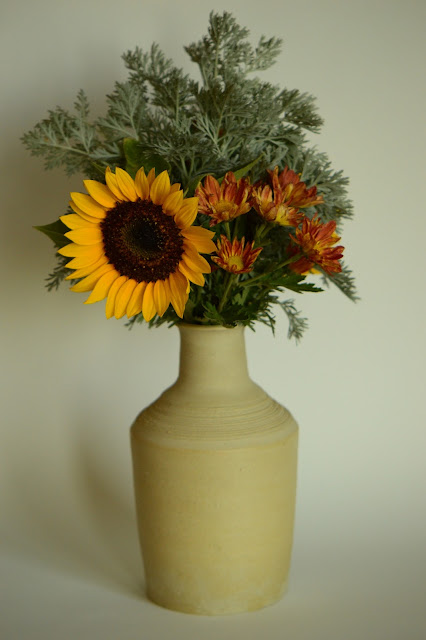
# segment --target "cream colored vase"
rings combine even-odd
[[[298,426],[288,411],[269,397],[248,375],[243,328],[228,329],[181,324],[180,372],[177,382],[138,416],[131,429],[134,479],[139,531],[146,576],[147,594],[152,601],[167,608],[197,614],[218,615],[255,610],[276,602],[284,592],[288,577],[293,533],[296,479]]]

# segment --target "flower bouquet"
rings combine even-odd
[[[154,44],[148,53],[138,49],[123,55],[130,77],[117,84],[109,96],[107,114],[91,122],[87,97],[80,91],[73,115],[58,107],[23,138],[30,152],[45,156],[47,168],[63,166],[69,174],[82,171],[86,193],[72,192],[68,207],[53,223],[37,227],[55,242],[58,264],[47,280],[49,290],[64,280],[71,281],[71,291],[88,293],[87,304],[106,300],[106,316],[154,325],[177,324],[181,335],[180,373],[177,382],[138,416],[131,429],[134,478],[139,530],[149,598],[165,607],[193,613],[220,614],[257,609],[279,600],[285,589],[289,568],[294,523],[298,426],[288,411],[265,393],[248,375],[243,334],[244,327],[261,321],[274,329],[274,307],[281,307],[289,318],[289,336],[299,340],[307,324],[287,293],[319,292],[318,283],[337,285],[349,298],[356,299],[351,273],[342,263],[341,222],[352,213],[346,194],[347,179],[332,170],[326,156],[307,146],[306,132],[317,132],[321,124],[313,98],[296,90],[282,90],[252,75],[271,66],[280,51],[280,39],[261,39],[256,48],[248,43],[248,33],[227,13],[210,15],[208,35],[185,49],[202,74],[199,83],[174,66]]]
[[[88,100],[83,90],[78,93],[74,115],[58,107],[22,138],[31,153],[45,157],[47,169],[62,165],[68,173],[82,172],[87,193],[72,192],[69,204],[54,223],[35,227],[49,236],[57,247],[58,264],[47,280],[48,289],[56,288],[62,280],[71,281],[71,291],[90,292],[86,304],[106,300],[106,318],[127,316],[129,326],[141,321],[157,326],[163,322],[252,327],[257,320],[275,328],[274,308],[281,307],[289,318],[289,337],[300,338],[307,324],[287,292],[319,292],[322,285],[335,284],[350,298],[356,299],[351,271],[342,264],[343,246],[339,245],[341,222],[353,213],[346,195],[347,179],[331,169],[327,156],[307,146],[306,132],[318,132],[321,122],[312,97],[297,90],[280,89],[253,76],[273,64],[280,52],[281,40],[261,38],[256,48],[248,43],[248,31],[240,27],[229,13],[211,14],[207,36],[185,49],[201,73],[201,84],[176,67],[154,44],[147,53],[137,48],[122,56],[130,75],[125,82],[117,82],[107,101],[107,115],[90,121]]]

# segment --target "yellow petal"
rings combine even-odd
[[[108,259],[104,254],[94,263],[76,270],[75,272],[67,276],[64,280],[70,280],[82,278],[87,276],[94,272],[98,268],[107,263]]]
[[[102,233],[98,225],[91,227],[81,228],[74,230],[65,233],[65,237],[78,244],[83,245],[92,245],[100,243],[103,239]]]
[[[175,216],[175,221],[181,229],[183,229],[192,225],[197,215],[198,209],[198,199],[199,198],[195,197],[184,199],[182,206],[179,211]]]
[[[93,223],[89,222],[80,216],[76,214],[69,214],[62,216],[60,216],[60,220],[70,229],[87,228],[94,227]],[[96,220],[96,225],[98,226],[100,220]]]
[[[106,185],[97,181],[93,180],[84,180],[84,185],[86,189],[92,198],[98,203],[108,209],[114,208],[116,204],[117,199]]]
[[[169,283],[171,295],[171,302],[178,316],[183,318],[185,308],[189,293],[188,288],[188,282],[187,278],[177,271],[169,276]]]
[[[180,190],[181,184],[179,183],[174,183],[170,188],[170,193],[173,193]]]
[[[115,176],[116,174],[117,183],[120,190],[130,201],[136,201],[138,196],[137,195],[133,179],[131,177],[128,173],[117,166]]]
[[[130,318],[135,315],[139,314],[142,310],[142,304],[143,296],[147,283],[145,282],[140,282],[133,291],[127,307],[126,311],[128,318]]]
[[[185,276],[191,281],[201,286],[204,286],[205,280],[203,275],[197,271],[195,271],[188,266],[184,261],[181,261],[178,266],[181,273]]]
[[[153,293],[154,287],[154,282],[149,282],[145,290],[143,297],[142,306],[142,310],[143,316],[146,322],[149,322],[154,316],[156,312]]]
[[[99,224],[101,220],[100,218],[96,218],[92,216],[91,216],[80,209],[73,201],[69,201],[69,205],[73,210],[74,212],[84,219],[95,224]]]
[[[182,257],[188,265],[191,268],[197,271],[201,271],[203,273],[211,273],[211,268],[207,260],[198,254],[198,252],[190,245],[184,243],[185,250]]]
[[[164,314],[170,303],[170,291],[167,286],[166,287],[163,280],[159,280],[155,282],[153,294],[154,298],[154,302],[157,313],[160,317]]]
[[[155,168],[153,167],[149,172],[147,176],[148,181],[150,188],[155,178]]]
[[[167,171],[164,171],[158,175],[153,182],[150,189],[150,198],[154,204],[161,205],[169,194],[170,190],[170,179],[169,175]]]
[[[110,286],[107,299],[105,312],[106,314],[106,318],[109,319],[114,315],[115,306],[115,302],[117,294],[122,285],[128,280],[128,277],[123,275],[116,278],[114,282]]]
[[[148,199],[149,195],[149,182],[142,166],[137,172],[135,178],[135,187],[137,194],[140,198],[144,200]]]
[[[93,289],[95,285],[101,277],[103,275],[108,271],[112,271],[114,269],[111,264],[107,263],[102,266],[79,282],[72,286],[69,290],[76,292],[85,292],[89,291]]]
[[[182,190],[178,190],[180,191],[175,191],[170,193],[165,199],[162,205],[163,212],[173,214],[177,212],[181,207],[183,200],[183,194]]]
[[[94,217],[103,219],[106,214],[106,209],[101,205],[94,200],[91,196],[77,192],[73,192],[70,194],[74,203],[84,212]]]
[[[107,167],[105,174],[106,183],[112,194],[116,197],[118,201],[127,201],[128,199],[121,191],[118,185],[116,176],[112,173],[110,168]]]
[[[66,268],[73,269],[78,269],[89,266],[95,264],[104,253],[101,246],[96,252],[92,252],[88,254],[73,258],[71,261],[66,264]]]
[[[61,255],[68,257],[79,257],[93,255],[97,254],[99,251],[103,252],[103,243],[99,243],[95,245],[80,245],[73,243],[71,243],[60,248],[57,252]]]
[[[204,253],[210,253],[216,250],[216,246],[212,240],[215,234],[211,231],[203,228],[195,226],[196,227],[192,226],[187,229],[183,229],[181,232],[182,235],[192,243],[199,252]]]
[[[112,285],[115,281],[117,279],[120,277],[118,272],[115,269],[106,273],[99,279],[90,295],[84,304],[91,304],[103,300],[107,296]]]
[[[115,313],[114,311],[115,318],[119,319],[124,316],[132,294],[134,290],[138,283],[134,279],[130,279],[122,285],[118,291],[116,296],[115,303]]]

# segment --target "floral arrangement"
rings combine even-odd
[[[274,329],[274,308],[281,307],[289,318],[289,337],[300,338],[307,323],[286,293],[321,292],[321,285],[336,284],[350,299],[356,299],[352,274],[342,263],[343,248],[340,244],[340,224],[353,213],[346,192],[347,179],[332,169],[326,155],[307,145],[306,132],[317,132],[322,124],[311,95],[273,86],[252,75],[273,65],[280,51],[282,40],[261,38],[255,49],[248,41],[248,31],[238,25],[231,13],[211,14],[207,36],[184,49],[199,67],[201,83],[194,80],[172,64],[154,43],[147,53],[137,48],[122,56],[130,75],[125,82],[117,82],[107,101],[107,114],[90,122],[88,99],[82,90],[76,98],[74,115],[58,107],[22,138],[33,155],[44,155],[47,169],[63,165],[67,173],[83,172],[86,193],[72,192],[69,207],[54,223],[35,227],[49,236],[56,245],[58,264],[47,280],[49,291],[68,279],[74,292],[90,292],[86,304],[106,300],[106,318],[127,316],[129,326],[142,320],[155,327],[164,322],[233,326],[262,322]]]

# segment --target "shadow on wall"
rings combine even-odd
[[[40,454],[30,469],[27,465],[16,469],[10,480],[18,509],[14,535],[9,541],[10,551],[19,555],[26,561],[43,565],[48,569],[86,580],[113,590],[140,598],[144,597],[143,570],[137,537],[137,527],[131,488],[127,491],[115,456],[116,464],[109,464],[109,458],[114,461],[114,442],[103,434],[101,451],[99,445],[99,433],[89,426],[96,423],[96,417],[91,421],[89,415],[83,424],[73,426],[73,437],[63,465],[64,457],[55,447]],[[61,461],[54,460],[57,454]],[[128,468],[130,476],[130,459]]]

